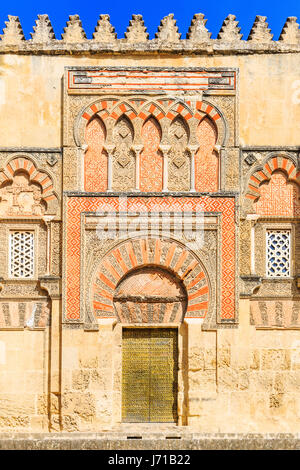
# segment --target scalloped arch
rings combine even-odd
[[[261,196],[260,188],[261,184],[270,180],[272,175],[275,171],[280,170],[284,172],[287,176],[287,181],[293,182],[300,185],[300,171],[297,172],[296,164],[294,160],[291,156],[284,154],[279,155],[277,154],[269,155],[262,165],[256,167],[249,177],[245,193],[245,197],[253,201],[257,200]]]
[[[30,182],[34,182],[39,184],[42,189],[42,196],[43,200],[47,202],[47,209],[46,214],[55,214],[57,210],[58,200],[56,193],[54,191],[54,184],[52,176],[47,172],[43,170],[40,170],[34,160],[26,155],[20,156],[14,156],[10,158],[7,162],[5,166],[0,172],[0,186],[4,183],[9,181],[13,181],[14,175],[19,171],[25,171],[29,176]]]
[[[202,120],[204,116],[208,116],[213,121],[216,126],[218,136],[217,141],[217,145],[221,146],[225,145],[228,133],[226,121],[221,111],[214,105],[206,101],[197,101],[195,104],[195,111],[192,110],[190,101],[174,100],[174,98],[170,98],[169,103],[169,108],[165,111],[158,101],[151,100],[146,102],[139,110],[135,109],[133,105],[124,99],[120,100],[116,97],[99,99],[84,107],[77,116],[74,126],[74,139],[77,146],[81,147],[84,141],[84,128],[86,125],[95,114],[100,113],[101,118],[105,120],[109,117],[117,121],[122,114],[126,114],[131,121],[139,117],[144,122],[151,114],[159,121],[164,118],[172,121],[177,115],[181,115],[186,122],[193,118]],[[110,101],[113,106],[110,112],[108,109]]]

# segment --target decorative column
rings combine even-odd
[[[105,150],[106,150],[108,157],[108,169],[107,176],[108,174],[107,187],[107,191],[112,191],[113,172],[113,154],[114,146],[106,146]]]
[[[135,146],[133,149],[134,152],[136,157],[136,166],[135,171],[136,169],[135,180],[135,191],[140,191],[140,155],[142,151],[143,147],[143,146],[139,145],[141,146]]]
[[[168,192],[168,157],[169,157],[168,153],[171,147],[170,145],[161,145],[159,149],[163,154],[163,187],[162,191],[164,192]]]
[[[46,262],[46,275],[48,276],[50,275],[51,263],[51,220],[55,217],[53,216],[44,216],[43,219],[46,225],[47,231],[47,243]]]
[[[190,154],[190,192],[194,192],[196,191],[195,186],[195,155],[198,149],[198,146],[190,146],[188,150],[189,150]]]
[[[81,191],[85,191],[84,183],[85,177],[85,153],[86,153],[88,149],[88,145],[87,144],[83,144],[79,149],[78,147],[78,158],[79,162],[78,169],[78,185]]]

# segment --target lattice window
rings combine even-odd
[[[27,231],[15,231],[10,233],[10,252],[9,269],[9,273],[10,277],[15,278],[32,278],[34,274],[34,233]]]
[[[267,233],[267,262],[266,271],[268,277],[288,277],[291,275],[290,270],[290,256],[291,234],[291,230],[268,230]]]

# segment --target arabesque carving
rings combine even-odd
[[[188,191],[190,188],[190,154],[187,147],[189,137],[187,128],[184,122],[181,118],[177,118],[171,123],[169,134],[171,148],[169,152],[169,162],[168,166],[169,170],[168,189],[172,191]]]
[[[3,216],[24,215],[28,216],[33,215],[43,215],[45,212],[45,204],[42,199],[42,191],[40,185],[34,182],[30,182],[27,173],[22,172],[15,175],[12,182],[6,184],[0,188],[0,215]]]
[[[299,25],[297,22],[297,18],[295,17],[288,17],[285,24],[284,25],[279,38],[279,41],[290,44],[299,44],[300,42],[300,34]]]
[[[135,155],[132,149],[132,146],[134,134],[133,128],[130,122],[126,116],[122,116],[115,125],[114,132],[114,137],[115,147],[113,153],[113,177],[112,188],[117,191],[132,190],[135,188]]]

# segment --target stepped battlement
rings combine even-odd
[[[198,12],[192,19],[191,23],[185,39],[179,31],[174,16],[170,14],[162,19],[154,38],[150,38],[142,16],[138,14],[133,14],[123,38],[118,38],[114,28],[110,21],[109,15],[101,13],[96,26],[92,38],[88,38],[83,28],[79,15],[70,15],[60,39],[56,38],[49,17],[45,14],[39,15],[30,38],[26,40],[18,17],[9,15],[0,38],[0,53],[10,52],[21,53],[48,53],[61,54],[65,53],[132,52],[143,52],[194,53],[227,54],[231,52],[245,54],[258,52],[274,53],[300,51],[300,32],[296,17],[288,17],[279,36],[276,41],[267,22],[267,18],[263,16],[256,16],[248,38],[244,38],[235,15],[230,14],[224,21],[216,38],[212,38],[212,33],[207,30],[204,14]]]

